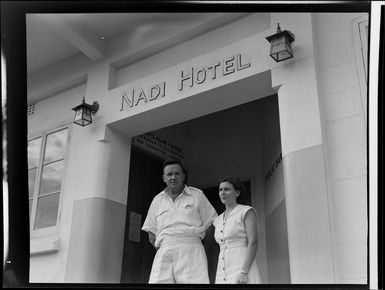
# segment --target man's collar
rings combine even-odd
[[[180,195],[184,193],[189,194],[187,195],[191,195],[192,194],[190,190],[187,185],[184,185],[184,189],[182,191]],[[168,194],[168,189],[167,187],[163,190],[164,194]]]
[[[189,195],[191,195],[192,194],[189,187],[186,185],[185,184],[184,192]]]

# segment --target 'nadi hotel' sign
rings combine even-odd
[[[223,60],[204,66],[198,68],[194,67],[180,71],[178,81],[178,87],[179,91],[183,91],[194,86],[201,85],[213,80],[232,74],[251,67],[251,63],[244,60],[241,54],[229,57]],[[149,86],[147,89],[137,88],[130,91],[123,91],[121,95],[121,107],[120,111],[137,106],[163,98],[166,96],[166,82],[165,81]]]

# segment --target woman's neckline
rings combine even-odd
[[[226,213],[227,209],[225,209],[225,211],[223,213],[223,219],[227,219],[230,215],[231,217],[231,215],[234,210],[239,204],[237,204],[228,212],[227,216]]]

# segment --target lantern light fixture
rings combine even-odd
[[[92,105],[85,103],[85,97],[83,97],[83,100],[81,104],[71,109],[75,111],[74,123],[84,127],[92,123],[92,115],[95,115],[99,108],[99,103],[95,101]]]
[[[277,29],[277,33],[267,37],[266,38],[270,43],[271,47],[270,48],[270,56],[277,62],[279,62],[293,57],[293,53],[292,49],[291,44],[295,39],[294,34],[291,32],[287,30],[281,31],[281,29],[279,24],[278,22]]]

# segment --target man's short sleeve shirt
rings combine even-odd
[[[156,237],[155,246],[159,246],[164,237],[170,237],[174,236],[179,237],[199,237],[203,239],[207,228],[212,224],[213,220],[217,217],[217,213],[202,191],[196,188],[185,186],[183,192],[173,201],[166,191],[167,189],[155,196],[151,204],[145,221],[141,230],[154,233]]]

